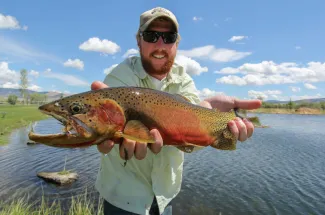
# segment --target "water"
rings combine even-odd
[[[238,143],[237,151],[219,151],[209,147],[195,153],[185,156],[183,188],[173,202],[173,214],[288,214],[325,214],[325,145],[324,136],[325,116],[287,115],[259,114],[262,124],[268,124],[270,128],[256,128],[253,138],[243,143]],[[73,195],[83,194],[86,186],[87,192],[97,196],[94,186],[99,165],[99,154],[96,147],[85,149],[60,149],[39,145],[27,146],[27,129],[20,129],[13,133],[10,145],[0,147],[0,201],[10,201],[15,197],[27,194],[33,199],[39,198],[43,193],[46,197],[63,200],[69,198]],[[60,187],[43,182],[35,175],[40,171],[59,171],[63,169],[65,158],[67,158],[66,169],[75,169],[81,178],[70,186]],[[37,132],[52,133],[53,129],[58,131],[60,127],[55,120],[43,120],[36,127]]]

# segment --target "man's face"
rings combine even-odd
[[[162,75],[168,73],[173,65],[177,50],[177,43],[165,44],[161,36],[156,43],[151,43],[144,41],[141,36],[139,41],[138,41],[142,63],[145,70],[150,74]],[[172,32],[174,28],[171,21],[163,20],[156,20],[151,23],[151,24],[147,29],[147,31]]]

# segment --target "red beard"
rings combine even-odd
[[[174,58],[170,57],[167,52],[163,51],[165,50],[160,51],[156,51],[151,54],[151,56],[154,55],[165,55],[166,59],[167,57],[167,61],[161,68],[157,69],[156,70],[153,64],[150,60],[150,59],[144,57],[142,54],[141,50],[140,49],[140,54],[143,67],[148,74],[156,74],[158,75],[167,74],[170,70],[174,62]]]

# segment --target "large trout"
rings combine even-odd
[[[43,135],[34,133],[33,130],[29,133],[29,138],[33,141],[55,147],[63,147],[70,148],[91,146],[99,143],[107,139],[117,140],[123,138],[134,140],[140,142],[152,144],[155,142],[149,131],[154,128],[158,129],[163,139],[163,145],[173,145],[185,152],[192,152],[194,146],[199,146],[203,147],[208,146],[223,150],[232,150],[236,149],[236,139],[232,134],[228,128],[227,123],[236,118],[237,114],[236,110],[227,112],[221,112],[216,109],[210,109],[190,103],[186,98],[179,95],[174,95],[164,92],[145,88],[133,87],[112,87],[94,91],[90,91],[66,97],[41,106],[40,105],[39,110],[46,114],[51,115],[65,125],[64,133]]]

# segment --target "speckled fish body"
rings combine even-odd
[[[139,142],[154,143],[154,140],[148,131],[154,128],[158,129],[163,139],[164,145],[173,145],[184,151],[188,151],[192,146],[211,146],[218,149],[228,150],[232,150],[236,148],[236,140],[227,127],[227,123],[231,120],[235,119],[236,115],[234,111],[226,112],[220,112],[214,109],[210,109],[193,104],[183,97],[179,95],[174,95],[160,91],[145,88],[133,87],[115,87],[86,92],[66,97],[41,106],[39,109],[46,114],[50,115],[62,122],[65,126],[64,132],[60,134],[55,134],[41,135],[30,131],[29,138],[37,142],[56,147],[66,147],[70,148],[88,146],[100,143],[106,139],[115,139],[126,138],[135,140]]]

